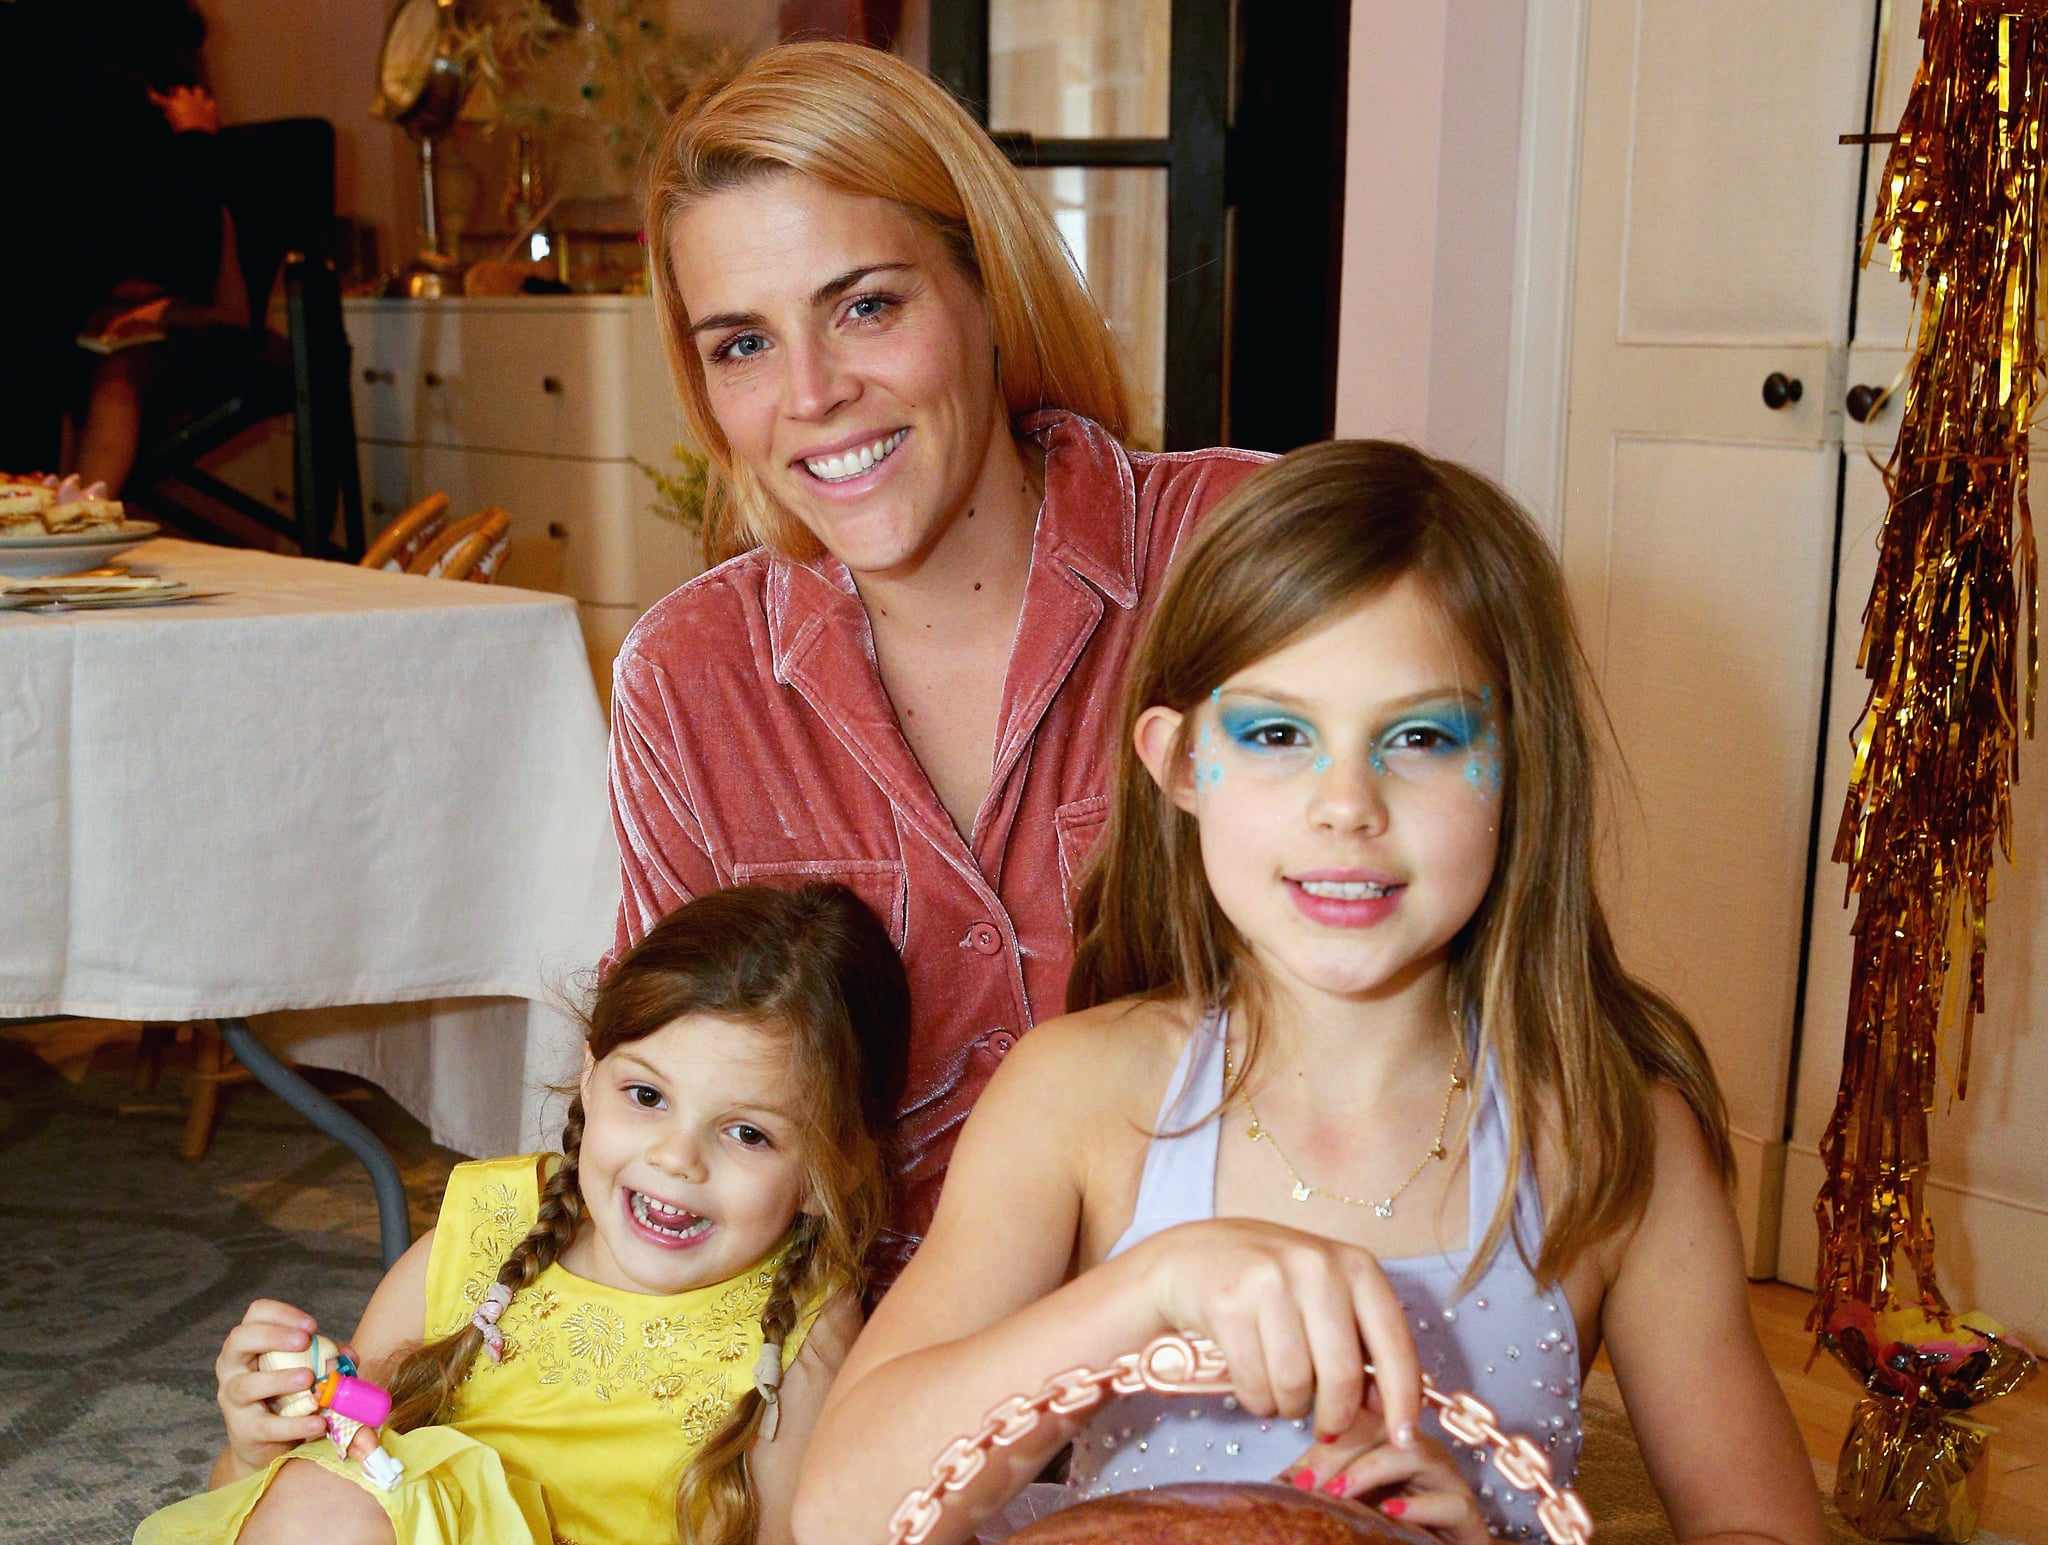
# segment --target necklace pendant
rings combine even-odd
[[[1304,1181],[1296,1180],[1292,1188],[1292,1198],[1299,1203],[1306,1203],[1311,1199],[1314,1193],[1312,1188]]]
[[[1390,1218],[1394,1212],[1393,1198],[1389,1197],[1373,1204],[1372,1211],[1378,1218]]]

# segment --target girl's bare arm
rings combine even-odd
[[[805,1338],[799,1356],[787,1367],[779,1394],[780,1411],[773,1439],[757,1438],[748,1463],[760,1506],[759,1545],[792,1545],[791,1517],[801,1465],[835,1378],[862,1325],[857,1295],[841,1294],[825,1306]]]
[[[951,1441],[975,1431],[999,1400],[1035,1392],[1051,1374],[1079,1365],[1100,1366],[1170,1329],[1203,1330],[1222,1343],[1247,1409],[1301,1416],[1313,1405],[1321,1430],[1342,1431],[1364,1398],[1362,1341],[1380,1356],[1389,1420],[1412,1425],[1420,1397],[1413,1348],[1393,1292],[1366,1252],[1269,1225],[1221,1220],[1172,1228],[1069,1281],[1095,1133],[1130,1118],[1102,1095],[1119,1077],[1107,1039],[1072,1019],[1042,1025],[1017,1047],[977,1104],[955,1152],[937,1216],[920,1250],[858,1339],[829,1398],[805,1468],[794,1517],[801,1545],[885,1539],[888,1518],[906,1494],[929,1481],[931,1463]],[[949,1504],[931,1545],[958,1545],[982,1519],[1031,1480],[1086,1419],[1047,1420],[1026,1440],[994,1451],[981,1475]]]
[[[1679,1540],[1687,1545],[1822,1545],[1825,1535],[1813,1474],[1792,1414],[1757,1341],[1747,1297],[1739,1228],[1690,1108],[1674,1090],[1659,1085],[1654,1092],[1657,1115],[1656,1180],[1650,1200],[1626,1247],[1602,1308],[1602,1332],[1647,1466]]]

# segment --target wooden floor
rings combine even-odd
[[[1826,1353],[1807,1366],[1814,1339],[1803,1326],[1811,1297],[1803,1290],[1776,1283],[1753,1283],[1750,1289],[1752,1308],[1764,1350],[1787,1395],[1810,1455],[1832,1469],[1860,1391],[1845,1369]],[[1998,1430],[1991,1443],[1989,1493],[1981,1528],[2025,1542],[2048,1542],[2048,1375],[2043,1375],[2015,1394],[1984,1407],[1972,1415]]]

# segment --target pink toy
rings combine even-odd
[[[367,1478],[382,1490],[393,1490],[403,1475],[403,1465],[379,1445],[376,1430],[388,1419],[393,1401],[386,1390],[356,1375],[354,1362],[328,1338],[315,1335],[305,1352],[266,1352],[257,1359],[260,1368],[268,1370],[307,1366],[318,1376],[310,1390],[294,1392],[267,1402],[279,1415],[307,1415],[319,1411],[338,1452],[349,1458],[359,1433],[368,1432],[367,1446],[358,1456]]]

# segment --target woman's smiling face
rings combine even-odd
[[[1008,439],[1007,413],[996,380],[992,334],[984,299],[933,231],[887,200],[839,193],[808,177],[783,173],[751,182],[689,206],[671,226],[671,256],[711,409],[735,456],[823,546],[857,573],[887,575],[916,566],[970,507],[995,445]]]
[[[731,1278],[770,1254],[804,1204],[804,1181],[797,1144],[801,1126],[791,1105],[785,1039],[760,1025],[695,1013],[618,1048],[586,1067],[580,1090],[586,1116],[577,1173],[589,1220],[561,1260],[575,1274],[624,1290],[665,1295]]]
[[[1408,575],[1332,623],[1231,676],[1188,716],[1187,757],[1166,786],[1199,823],[1204,868],[1212,894],[1270,976],[1295,989],[1359,998],[1396,990],[1439,961],[1485,897],[1494,869],[1503,774],[1494,690],[1420,579]],[[1154,707],[1138,723],[1139,753],[1163,782],[1178,714]]]

